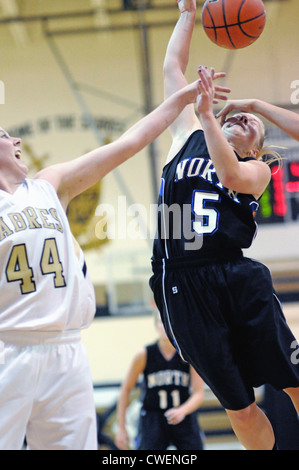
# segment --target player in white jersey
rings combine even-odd
[[[88,326],[93,318],[95,310],[95,300],[93,288],[88,275],[81,250],[76,250],[65,211],[71,199],[97,182],[114,168],[138,152],[156,138],[175,119],[185,106],[195,102],[198,95],[198,82],[194,82],[171,97],[113,143],[106,145],[70,162],[57,164],[43,170],[32,179],[27,179],[28,170],[21,158],[21,140],[10,136],[0,127],[0,260],[1,264],[0,289],[0,449],[22,449],[25,436],[29,449],[47,450],[68,449],[97,449],[95,409],[93,398],[92,382],[87,355],[80,341],[80,330]]]

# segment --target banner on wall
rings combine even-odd
[[[50,164],[52,157],[49,151],[42,151],[42,154],[37,153],[31,141],[36,135],[45,136],[56,133],[94,131],[94,125],[101,135],[103,146],[125,131],[125,122],[114,118],[102,116],[89,117],[72,114],[57,114],[59,115],[41,117],[34,121],[23,122],[22,124],[10,127],[8,131],[10,135],[19,137],[23,139],[22,147],[26,158],[27,156],[30,172],[36,173]],[[99,221],[99,217],[94,216],[101,197],[102,186],[101,181],[96,184],[72,200],[68,208],[68,217],[73,234],[84,251],[101,247],[110,240],[107,236],[98,238],[95,234],[95,229],[96,225]]]

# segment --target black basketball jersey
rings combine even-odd
[[[190,365],[184,362],[176,351],[174,355],[169,361],[165,359],[160,350],[157,342],[146,347],[147,355],[146,366],[143,374],[143,378],[141,398],[144,410],[158,410],[165,411],[173,407],[178,407],[190,397]]]
[[[239,251],[250,246],[255,236],[257,227],[254,219],[254,215],[258,208],[258,203],[252,195],[231,192],[220,183],[208,151],[203,131],[199,129],[192,134],[179,152],[163,169],[161,187],[158,202],[158,224],[156,238],[154,242],[153,255],[154,260],[186,256],[191,256],[217,257],[227,253]],[[249,157],[241,160],[245,161],[253,158]]]

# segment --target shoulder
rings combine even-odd
[[[144,369],[146,364],[147,356],[147,349],[148,348],[144,347],[138,351],[135,355],[133,361],[134,364],[141,369]]]
[[[152,343],[151,343],[145,346],[145,349],[150,351],[153,350],[157,349],[158,347],[158,343],[157,341]]]
[[[55,197],[57,197],[57,193],[56,193],[55,189],[51,183],[45,179],[41,177],[35,177],[30,179],[26,179],[25,182],[27,185],[29,191],[34,189],[41,192],[44,191],[47,195],[52,194],[50,195],[55,195]]]
[[[271,176],[272,175],[270,166],[268,164],[261,160],[251,159],[240,161],[250,167],[255,169],[265,180],[266,185],[270,182]]]
[[[238,192],[244,193],[248,193],[252,194],[257,201],[261,197],[264,192],[269,184],[271,180],[272,175],[271,170],[268,164],[260,160],[250,159],[246,161],[239,161],[240,165],[243,184],[244,188],[240,187]]]
[[[61,164],[57,164],[44,169],[39,172],[34,176],[33,181],[42,181],[50,187],[51,187],[53,191],[57,196],[65,211],[66,210],[69,200],[66,195],[59,190],[61,177],[60,173],[58,169],[63,165]]]

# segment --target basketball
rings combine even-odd
[[[202,25],[205,32],[211,41],[221,47],[229,49],[239,49],[244,48],[252,44],[259,38],[263,31],[266,23],[266,13],[264,5],[261,0],[206,0],[203,7],[202,14]]]

